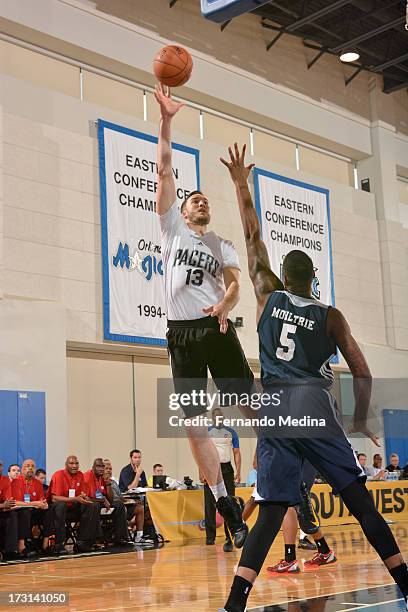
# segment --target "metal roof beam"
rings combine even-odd
[[[286,27],[286,32],[292,32],[304,25],[311,23],[320,18],[350,3],[350,0],[337,0],[337,1],[313,13],[298,20],[291,24]]]
[[[389,76],[385,74],[383,76],[383,82],[384,86],[383,89],[384,93],[392,93],[401,89],[408,88],[408,79],[404,80],[400,80],[399,78],[393,76]]]
[[[352,39],[343,42],[342,44],[335,47],[331,47],[330,50],[335,53],[341,51],[344,47],[352,46],[369,39],[390,29],[405,22],[405,16],[401,16],[385,24],[374,29],[364,33]]]
[[[389,60],[378,65],[372,67],[373,72],[379,72],[389,67],[394,66],[404,61],[408,60],[408,53],[406,53],[396,58]],[[405,67],[398,67],[402,69],[407,67],[403,66]]]

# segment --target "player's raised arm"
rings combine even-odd
[[[350,433],[360,432],[369,438],[378,446],[380,446],[377,436],[369,429],[367,421],[371,396],[372,382],[372,378],[370,370],[366,360],[357,342],[351,332],[349,324],[341,312],[334,308],[330,308],[327,320],[327,333],[339,348],[349,367],[353,378],[353,388],[355,403],[354,417],[349,432]]]
[[[163,216],[176,200],[176,191],[172,167],[171,130],[171,122],[173,118],[178,111],[184,104],[175,102],[171,97],[169,87],[165,91],[162,85],[158,84],[154,93],[156,99],[160,107],[161,118],[160,121],[158,145],[158,180],[157,203],[157,213]]]
[[[249,274],[253,284],[258,304],[258,312],[263,308],[269,296],[273,291],[283,288],[283,284],[271,269],[266,246],[262,240],[259,221],[248,186],[248,178],[254,164],[245,165],[245,157],[246,145],[244,145],[240,154],[237,143],[234,143],[234,151],[229,147],[230,162],[220,157],[222,163],[228,168],[232,180],[235,186],[242,224],[243,226],[248,258],[248,264]]]

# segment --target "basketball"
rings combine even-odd
[[[182,47],[174,45],[169,45],[161,49],[154,58],[153,67],[154,73],[157,79],[164,85],[171,87],[176,87],[184,85],[189,79],[191,75],[193,64],[192,58],[189,52]]]

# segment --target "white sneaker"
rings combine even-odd
[[[154,543],[152,538],[151,538],[147,535],[142,535],[144,536],[137,537],[135,538],[134,543],[138,545],[144,545],[142,544],[150,545]]]

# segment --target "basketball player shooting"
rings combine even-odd
[[[261,238],[260,225],[248,186],[248,177],[253,165],[245,166],[245,145],[240,152],[236,143],[233,149],[229,147],[229,161],[220,159],[228,169],[235,188],[246,244],[249,271],[256,297],[262,385],[265,394],[284,387],[289,398],[286,404],[295,417],[300,417],[305,410],[305,406],[316,405],[327,415],[327,420],[334,434],[329,437],[258,437],[257,458],[258,467],[257,490],[254,497],[259,504],[258,518],[246,541],[228,599],[224,609],[229,612],[243,612],[251,589],[278,532],[288,507],[299,504],[299,489],[303,460],[308,459],[340,496],[349,510],[357,519],[367,539],[377,552],[402,592],[408,609],[408,572],[397,544],[388,525],[376,509],[365,484],[365,477],[335,413],[335,401],[330,391],[330,381],[333,377],[330,367],[330,359],[338,346],[347,363],[353,376],[355,403],[353,431],[362,433],[378,445],[378,438],[367,428],[367,417],[371,393],[371,376],[369,368],[346,320],[339,310],[323,304],[312,298],[311,287],[314,276],[313,262],[307,254],[299,250],[289,251],[283,262],[284,284],[271,270],[266,246]]]
[[[173,118],[183,105],[178,103],[159,85],[155,93],[161,115],[158,145],[158,177],[157,210],[160,220],[168,327],[167,338],[175,389],[176,393],[190,393],[206,389],[208,369],[219,389],[223,393],[249,393],[252,386],[253,376],[228,313],[237,304],[239,297],[240,270],[237,254],[231,242],[224,240],[208,229],[210,218],[210,207],[207,197],[200,191],[193,191],[182,204],[180,211],[177,205],[176,191],[172,168],[171,123]],[[225,521],[237,547],[242,547],[248,531],[246,524],[242,521],[242,511],[237,498],[228,495],[223,481],[218,453],[206,426],[190,426],[186,427],[191,449],[201,474],[207,482],[216,500],[217,509]],[[193,417],[207,412],[207,405],[191,405],[184,408],[185,417]]]

